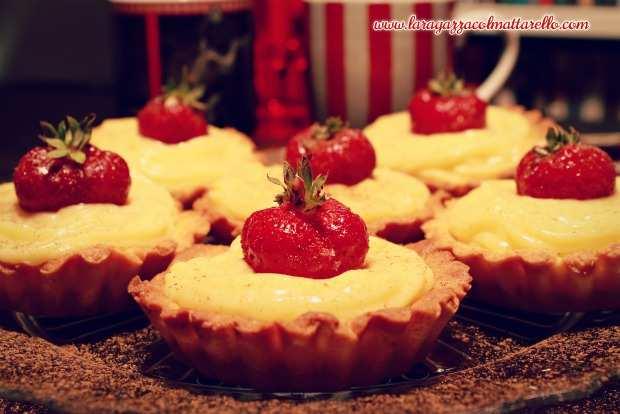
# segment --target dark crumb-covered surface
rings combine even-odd
[[[0,413],[9,414],[42,414],[52,413],[54,412],[43,405],[16,401],[11,401],[4,399],[0,399]]]
[[[523,414],[571,414],[594,413],[616,413],[620,412],[620,381],[617,380],[604,387],[589,398],[540,408],[523,410]]]
[[[301,403],[281,400],[241,401],[227,396],[198,394],[184,388],[173,388],[161,380],[145,377],[140,371],[149,357],[149,345],[158,339],[157,333],[148,328],[118,335],[94,343],[59,346],[7,329],[0,329],[0,397],[0,412],[162,412],[273,413],[277,412],[308,413],[340,412],[425,413],[497,412],[527,408],[527,413],[594,412],[617,412],[620,405],[620,326],[592,328],[557,335],[535,345],[527,346],[514,340],[488,334],[477,328],[452,321],[443,337],[470,355],[469,368],[445,376],[437,383],[396,395],[376,395],[341,401],[327,400]]]

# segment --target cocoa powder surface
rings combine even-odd
[[[456,345],[470,356],[461,370],[441,377],[436,383],[411,389],[401,394],[380,394],[344,400],[323,400],[306,402],[272,399],[253,401],[244,401],[223,395],[203,394],[182,387],[172,386],[163,380],[142,374],[153,343],[159,340],[158,334],[150,327],[117,334],[94,342],[59,346],[38,338],[33,338],[13,328],[0,328],[0,404],[2,412],[44,413],[49,412],[107,412],[268,413],[286,412],[299,413],[349,412],[376,413],[436,413],[505,412],[521,409],[530,412],[618,412],[620,368],[620,326],[582,328],[577,331],[559,334],[534,345],[529,345],[504,336],[492,334],[474,326],[452,320],[443,336],[444,340]]]

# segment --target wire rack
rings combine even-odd
[[[237,386],[207,379],[203,377],[193,369],[188,367],[176,360],[163,340],[157,341],[149,346],[149,353],[151,357],[146,361],[143,371],[145,375],[165,380],[172,385],[188,387],[197,392],[212,394],[226,394],[241,400],[280,399],[303,401],[329,399],[346,399],[360,396],[386,392],[395,393],[403,392],[413,387],[429,384],[436,380],[442,375],[456,370],[458,366],[466,366],[470,358],[467,354],[454,347],[446,341],[440,339],[435,350],[423,363],[417,364],[407,373],[396,378],[391,378],[380,384],[361,387],[353,387],[346,390],[334,392],[262,392],[249,387]]]
[[[272,398],[302,401],[328,399],[344,399],[379,393],[398,393],[436,381],[443,375],[473,366],[473,361],[459,342],[445,334],[440,337],[434,350],[423,362],[415,365],[405,374],[376,385],[350,388],[346,390],[334,392],[263,392],[251,388],[210,380],[203,377],[194,369],[177,360],[163,340],[159,340],[149,345],[145,350],[148,356],[142,368],[143,375],[164,380],[172,385],[189,388],[196,392],[212,394],[225,394],[241,400],[252,400]],[[604,325],[620,322],[620,312],[607,311],[587,314],[575,313],[540,314],[502,309],[467,299],[462,304],[455,318],[466,324],[473,324],[490,333],[513,338],[526,344],[531,344],[579,325]],[[24,331],[33,336],[41,337],[58,344],[94,341],[124,331],[148,327],[148,321],[137,307],[125,313],[78,319],[36,317],[14,312],[14,318]]]
[[[81,318],[38,317],[17,312],[13,313],[13,317],[23,331],[32,336],[43,338],[55,344],[81,343],[95,341],[121,332],[143,328],[149,325],[148,320],[136,305],[135,307],[125,312]]]

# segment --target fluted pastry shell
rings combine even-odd
[[[148,316],[154,326],[171,347],[177,357],[199,370],[206,377],[219,379],[231,384],[249,385],[259,389],[308,391],[315,390],[331,390],[376,383],[388,377],[404,373],[416,362],[424,358],[449,319],[453,316],[470,286],[470,278],[465,265],[454,260],[450,254],[437,251],[431,243],[424,241],[410,246],[417,251],[432,270],[435,280],[434,286],[408,307],[385,309],[363,314],[344,324],[328,313],[306,313],[290,322],[265,322],[243,317],[182,308],[165,295],[165,272],[146,282],[134,277],[128,290]],[[217,246],[202,246],[189,256],[214,254],[222,249]]]

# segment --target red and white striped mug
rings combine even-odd
[[[363,127],[380,115],[405,109],[414,91],[424,86],[438,71],[451,66],[454,38],[446,32],[436,35],[430,31],[373,31],[373,21],[394,19],[407,21],[412,14],[419,20],[439,20],[458,19],[462,20],[485,19],[485,15],[478,11],[453,17],[456,0],[304,0],[308,9],[309,49],[316,118],[322,120],[329,116],[340,116],[346,119],[355,127]],[[477,94],[488,101],[505,82],[515,64],[519,49],[517,32],[505,32],[507,40],[505,49],[495,69],[477,90]]]

